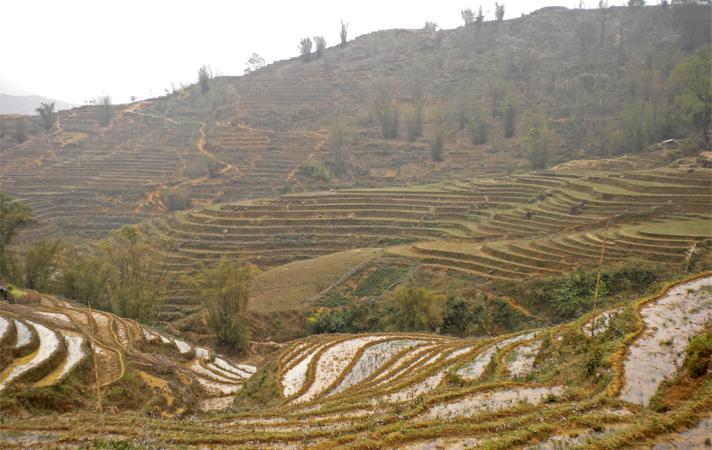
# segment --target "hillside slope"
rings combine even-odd
[[[709,355],[705,359],[703,339],[691,345],[691,340],[707,333],[712,316],[712,275],[707,273],[666,286],[656,295],[564,325],[493,338],[459,339],[423,334],[322,335],[292,342],[249,379],[230,410],[221,414],[171,418],[147,417],[124,403],[121,413],[97,416],[90,406],[65,408],[63,415],[5,419],[0,424],[0,436],[8,447],[21,447],[41,435],[41,446],[108,445],[104,440],[143,447],[168,447],[351,448],[431,448],[435,447],[530,448],[618,448],[664,446],[664,439],[701,449],[712,403]],[[52,314],[40,311],[32,316],[46,325],[30,324],[49,333],[80,327],[80,310],[61,302],[51,302]],[[153,396],[175,396],[175,404],[182,404],[181,391],[164,391],[153,376],[142,376],[143,392]],[[22,383],[14,392],[19,405],[41,396],[42,388]],[[14,333],[5,325],[0,334],[0,348],[7,349]],[[12,317],[13,309],[0,304],[0,321]],[[215,369],[216,361],[201,363],[227,377],[228,371]],[[113,317],[118,337],[124,322]],[[135,356],[127,349],[124,357],[136,365]],[[104,376],[105,366],[98,364],[96,372]]]
[[[344,48],[328,48],[323,57],[304,64],[299,58],[275,63],[246,76],[213,78],[209,92],[203,95],[195,85],[158,99],[113,107],[113,118],[107,126],[99,126],[96,105],[59,112],[57,124],[50,133],[32,132],[27,141],[17,145],[10,133],[2,138],[0,178],[4,191],[31,204],[40,223],[26,238],[63,234],[79,239],[101,237],[114,227],[166,212],[165,191],[177,191],[195,206],[333,186],[379,186],[508,173],[529,167],[521,142],[532,119],[542,113],[552,123],[551,160],[556,163],[589,153],[626,151],[597,145],[602,117],[614,124],[631,101],[650,98],[658,80],[665,79],[679,57],[710,41],[707,7],[649,8],[611,8],[605,11],[548,8],[521,18],[433,33],[423,30],[387,30],[359,37]],[[336,158],[329,131],[338,117],[346,129],[344,173],[328,182],[299,169],[308,161],[333,169]],[[373,107],[380,91],[400,110],[401,130],[397,139],[383,139]],[[488,143],[474,145],[458,117],[473,114],[474,109],[491,116]],[[443,162],[431,161],[429,136],[443,120],[449,124]],[[410,143],[406,138],[407,123],[418,98],[423,98],[424,136]],[[502,113],[508,100],[516,104],[515,133],[510,139],[503,136]],[[655,132],[667,138],[671,132],[663,128]],[[18,119],[4,118],[11,129]]]

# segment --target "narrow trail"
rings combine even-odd
[[[301,162],[298,164],[290,171],[285,179],[285,183],[291,182],[296,175],[300,167],[312,159],[320,152],[322,147],[328,142],[328,135],[323,134],[328,130],[318,130],[314,131],[308,131],[303,133],[306,135],[314,135],[318,137],[321,141],[316,144],[313,151]]]
[[[199,154],[212,158],[220,162],[224,167],[218,172],[223,175],[227,175],[231,171],[240,176],[245,176],[245,174],[235,165],[220,159],[206,149],[206,136],[205,129],[208,122],[203,122],[199,130],[199,139],[196,145],[196,148]]]

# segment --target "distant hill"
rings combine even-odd
[[[78,106],[64,101],[51,99],[36,95],[20,95],[0,94],[0,114],[18,114],[35,115],[35,110],[42,102],[55,102],[56,110],[63,110],[72,108]]]

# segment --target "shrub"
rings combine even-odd
[[[499,3],[495,3],[495,16],[497,21],[499,22],[503,21],[503,20],[505,13],[505,6],[504,4],[500,5]]]
[[[34,110],[40,115],[41,122],[45,130],[48,131],[52,129],[54,125],[56,120],[55,107],[55,102],[49,103],[41,103],[39,107]]]
[[[99,106],[98,113],[98,120],[101,126],[108,126],[112,118],[113,114],[112,104],[110,96],[102,96],[94,100],[94,103]]]
[[[213,76],[212,72],[209,66],[204,65],[199,68],[198,75],[198,80],[201,92],[205,95],[210,89],[210,81]]]
[[[504,113],[503,123],[504,127],[504,134],[505,138],[510,138],[515,135],[516,107],[514,100],[510,97],[507,102]]]
[[[712,333],[708,332],[707,333],[693,337],[690,341],[686,350],[687,359],[686,363],[688,371],[692,377],[697,378],[706,375],[712,368]]]
[[[327,44],[326,43],[326,39],[322,36],[313,36],[313,41],[316,47],[316,54],[317,58],[321,57],[323,54]]]
[[[413,109],[407,118],[407,138],[409,142],[413,142],[423,135],[423,130],[423,103],[419,101],[414,104]]]
[[[479,145],[487,143],[488,137],[488,132],[489,124],[487,119],[483,113],[479,112],[475,112],[472,116],[469,123],[468,129],[471,139],[472,145]]]
[[[436,127],[432,134],[431,139],[431,156],[432,160],[438,162],[443,161],[444,157],[444,147],[447,130],[446,126],[443,124],[436,124]]]
[[[187,209],[192,206],[190,195],[187,189],[179,188],[174,188],[161,191],[161,199],[163,203],[169,211],[175,211]]]
[[[394,139],[398,137],[399,117],[400,112],[398,106],[393,97],[392,90],[385,86],[380,86],[377,93],[376,99],[374,103],[375,112],[381,127],[382,135],[385,139]]]
[[[16,121],[14,133],[14,138],[17,143],[24,143],[27,138],[26,127],[26,123],[24,119],[19,119]]]
[[[301,57],[303,62],[307,62],[311,60],[312,46],[312,40],[308,37],[301,39],[298,47],[300,52]]]
[[[383,327],[395,331],[423,331],[438,332],[443,323],[443,313],[446,301],[445,297],[434,293],[426,289],[410,287],[399,287],[389,295],[384,305],[382,316]]]
[[[332,180],[333,176],[329,168],[324,165],[321,161],[315,160],[310,160],[300,166],[298,172],[300,176],[328,182]]]
[[[220,162],[214,158],[209,156],[203,155],[188,161],[184,170],[185,175],[190,178],[194,179],[206,176],[210,176],[212,178],[216,176],[220,167]]]
[[[242,351],[248,349],[251,333],[246,323],[246,314],[250,288],[252,280],[257,272],[257,268],[249,264],[243,264],[223,258],[214,268],[205,268],[188,282],[199,289],[204,304],[208,305],[208,323],[216,334],[217,343]]]

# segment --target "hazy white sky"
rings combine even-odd
[[[206,64],[226,75],[242,75],[247,58],[256,51],[269,62],[295,56],[299,39],[306,36],[324,35],[329,46],[337,44],[340,18],[349,24],[349,39],[375,30],[393,28],[421,28],[425,20],[434,21],[444,28],[461,26],[460,10],[469,7],[477,9],[477,0],[390,1],[386,0],[309,0],[291,1],[261,0],[246,1],[186,0],[2,0],[0,38],[3,43],[3,65],[0,69],[0,93],[41,95],[80,104],[97,95],[111,95],[115,103],[126,102],[133,95],[142,98],[160,94],[173,83],[193,82],[199,66]],[[506,1],[505,20],[550,5],[576,7],[579,0],[537,0]],[[493,18],[494,0],[481,3],[488,21]],[[586,7],[594,7],[598,0],[585,0]],[[625,0],[611,0],[609,4],[622,4]]]

